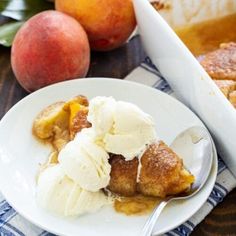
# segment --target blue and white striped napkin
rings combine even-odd
[[[218,174],[216,182],[214,187],[208,199],[201,209],[187,221],[183,224],[177,228],[165,234],[169,236],[187,236],[192,232],[196,225],[200,223],[211,211],[218,203],[222,201],[227,194],[236,186],[236,179],[230,172],[225,164],[222,159],[218,159]],[[32,224],[17,213],[4,199],[0,193],[0,236],[54,236]],[[154,87],[171,95],[174,96],[174,94],[168,84],[156,68],[151,62],[149,58],[146,58],[144,62],[137,68],[130,73],[124,80],[128,80],[138,82],[150,86]]]

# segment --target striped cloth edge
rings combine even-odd
[[[218,203],[222,202],[224,198],[232,189],[236,187],[236,179],[231,173],[221,158],[219,158],[218,163],[218,173],[216,182],[214,187],[208,199],[197,213],[194,215],[186,222],[175,229],[165,234],[167,236],[186,236],[190,235],[193,230],[212,210]],[[32,224],[17,213],[6,201],[0,193],[0,236],[52,236],[54,235],[43,230]],[[153,87],[173,96],[175,95],[166,81],[161,75],[160,73],[152,63],[148,56],[143,63],[137,68],[132,71],[124,80],[128,80],[144,84]]]

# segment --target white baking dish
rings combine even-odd
[[[196,112],[212,133],[218,148],[218,151],[232,172],[236,175],[236,111],[218,88],[199,63],[166,22],[151,5],[148,0],[134,0],[134,4],[135,8],[139,31],[144,46],[147,53],[175,92],[178,98]],[[231,7],[228,11],[232,11]],[[230,1],[235,3],[235,0]]]

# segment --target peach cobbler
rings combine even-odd
[[[230,42],[232,43],[225,43],[220,45],[220,48],[214,51],[207,53],[198,59],[203,67],[223,93],[230,102],[236,109],[236,43]]]
[[[162,141],[158,139],[153,118],[135,105],[127,102],[117,101],[111,97],[96,97],[90,100],[83,96],[78,96],[66,102],[57,102],[42,110],[33,122],[33,132],[36,137],[52,144],[53,150],[47,163],[43,165],[37,180],[37,201],[43,207],[55,213],[67,216],[72,216],[94,211],[109,203],[114,203],[115,210],[128,214],[137,214],[144,213],[153,208],[160,198],[164,198],[169,195],[176,195],[190,190],[191,185],[194,181],[194,176],[184,168],[182,159]]]
[[[171,24],[170,17],[173,21],[171,17],[171,13],[173,6],[169,1],[157,0],[151,3],[153,7],[167,18],[169,23],[173,28],[177,34],[197,59],[206,71],[223,93],[236,109],[236,34],[234,29],[236,22],[236,13],[217,18],[189,24],[181,26],[175,26]],[[197,16],[194,14],[193,18]]]

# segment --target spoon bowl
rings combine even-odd
[[[213,158],[213,142],[211,137],[208,131],[203,127],[198,126],[194,126],[185,130],[178,135],[174,140],[170,146],[183,160],[185,167],[195,176],[195,180],[188,192],[175,196],[169,196],[160,203],[154,210],[148,219],[143,228],[141,234],[143,236],[150,236],[152,232],[157,220],[165,206],[171,201],[176,200],[181,200],[190,198],[194,196],[204,185],[209,175],[212,166]]]

